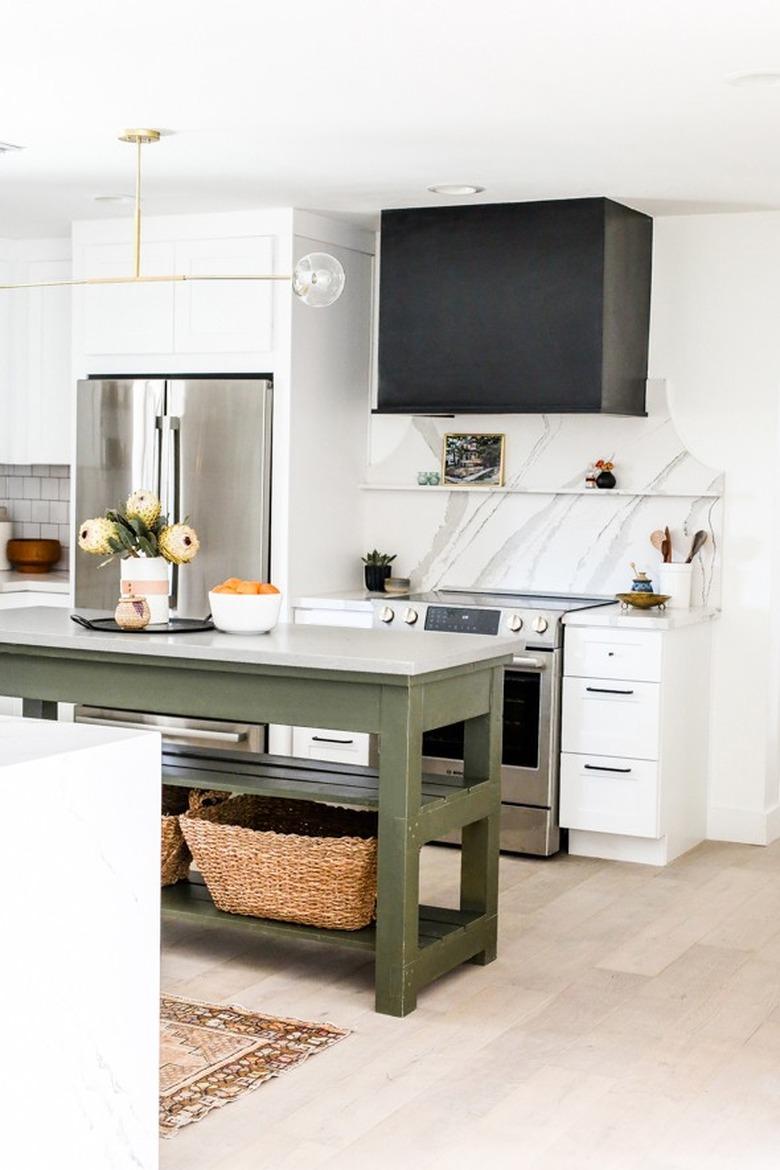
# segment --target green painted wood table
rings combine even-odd
[[[500,792],[500,748],[503,668],[511,659],[512,641],[502,637],[285,625],[265,636],[110,634],[87,631],[71,622],[67,611],[48,607],[0,612],[0,695],[22,696],[25,716],[56,719],[58,701],[171,715],[319,727],[378,734],[381,760],[377,770],[266,756],[226,758],[210,752],[165,751],[162,770],[166,782],[296,798],[348,802],[378,809],[378,873],[376,926],[359,932],[332,931],[223,913],[215,908],[204,888],[187,882],[163,891],[163,913],[201,923],[228,923],[272,935],[293,935],[374,950],[376,1010],[401,1017],[414,1009],[419,989],[463,961],[492,962],[496,951]],[[460,909],[419,906],[419,855],[422,845],[454,830],[462,830]],[[422,776],[422,732],[461,720],[465,723],[464,777]]]

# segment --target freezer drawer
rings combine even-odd
[[[74,721],[100,726],[113,726],[127,729],[156,730],[161,733],[163,741],[171,744],[192,746],[236,752],[264,752],[266,743],[266,727],[262,725],[250,725],[211,720],[197,720],[178,717],[84,706],[76,706]]]
[[[565,678],[563,688],[562,751],[569,753],[620,756],[651,760],[659,758],[660,684],[621,680]]]
[[[653,761],[563,753],[561,757],[560,824],[565,828],[654,838],[660,836],[658,765]]]

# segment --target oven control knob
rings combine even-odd
[[[507,627],[513,632],[517,632],[521,630],[523,626],[523,620],[521,616],[517,614],[511,614],[507,619]]]
[[[541,616],[538,617],[533,620],[533,628],[535,632],[542,634],[546,632],[549,624],[547,619]]]
[[[404,620],[408,625],[412,625],[418,621],[418,612],[412,608],[407,608],[404,614]]]
[[[395,614],[393,609],[386,605],[380,612],[380,620],[384,623],[389,624],[394,620]]]

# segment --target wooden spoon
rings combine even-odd
[[[707,532],[703,530],[699,530],[694,535],[692,542],[691,549],[685,563],[691,563],[709,538]]]
[[[650,534],[650,543],[657,551],[662,552],[664,540],[664,533],[660,530],[656,530]]]
[[[670,533],[668,526],[666,526],[664,530],[663,557],[664,563],[671,563],[672,559],[672,545]]]

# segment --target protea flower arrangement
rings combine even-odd
[[[145,489],[137,489],[131,493],[123,507],[106,511],[105,515],[83,521],[79,527],[78,543],[80,548],[88,553],[105,557],[103,564],[109,564],[115,559],[164,557],[167,562],[183,565],[193,560],[200,547],[198,535],[187,522],[170,524],[162,511],[160,501],[154,493]]]

